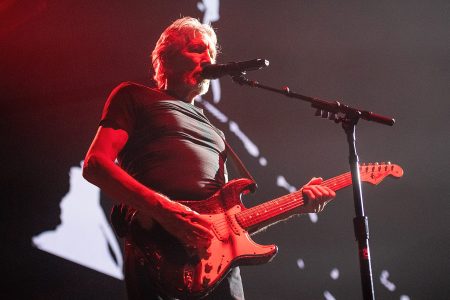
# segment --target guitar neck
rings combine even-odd
[[[288,217],[291,215],[297,214],[296,209],[304,205],[304,199],[301,190],[294,192],[256,206],[247,209],[241,212],[236,214],[236,218],[239,224],[245,229],[250,232],[262,227]],[[350,172],[345,173],[327,180],[323,181],[321,185],[326,186],[335,191],[342,189],[352,184],[352,181]]]

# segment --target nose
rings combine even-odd
[[[200,64],[201,67],[203,68],[208,65],[212,64],[212,61],[210,60],[203,60]]]
[[[200,63],[200,67],[203,69],[207,66],[215,63],[215,61],[208,55],[203,58],[202,59]]]
[[[213,56],[212,49],[211,51],[208,47],[203,53],[202,60],[204,60],[206,62],[212,64],[210,63],[215,63],[215,60]]]
[[[202,67],[204,64],[210,64],[214,62],[214,61],[208,52],[205,52],[202,57],[201,63]]]

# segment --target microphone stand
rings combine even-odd
[[[370,112],[350,107],[337,101],[332,102],[318,99],[298,94],[293,92],[287,87],[279,89],[263,85],[256,81],[247,79],[244,72],[232,77],[233,81],[241,85],[245,85],[259,88],[282,94],[288,97],[295,98],[311,103],[311,106],[316,109],[316,116],[320,116],[332,120],[336,123],[341,123],[347,137],[347,141],[349,146],[349,161],[352,179],[355,212],[356,216],[353,220],[355,237],[358,244],[358,251],[363,297],[364,300],[374,300],[374,293],[370,251],[369,246],[369,233],[368,218],[364,213],[363,201],[359,168],[359,160],[356,149],[355,136],[356,125],[360,119],[371,121],[386,125],[392,126],[395,122],[394,118],[387,117]]]

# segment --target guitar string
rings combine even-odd
[[[303,205],[304,204],[302,196],[298,196],[299,191],[291,193],[249,209],[240,212],[235,215],[239,224],[245,228],[269,219],[274,216],[280,215],[280,210],[286,213],[292,209]],[[327,180],[326,180],[321,184],[327,186],[331,185],[335,188],[341,188],[341,184],[348,185],[349,178],[350,173],[348,172]],[[222,230],[228,227],[228,221],[224,219],[215,223],[217,229]],[[263,208],[264,209],[263,213],[259,214]]]
[[[253,210],[250,209],[242,212],[240,214],[236,214],[237,221],[244,227],[248,227],[269,219],[280,214],[280,208],[285,212],[304,204],[298,201],[304,199],[301,197],[296,201],[293,201],[299,192],[297,191],[274,200],[272,200],[278,203],[272,208],[262,214],[262,216],[258,214],[260,206],[258,206]],[[322,185],[328,186],[337,190],[352,184],[350,171],[343,174],[327,180],[322,183]],[[378,165],[378,170],[375,170],[376,166],[372,166],[372,171],[370,170],[371,166],[365,166],[366,170],[363,169],[364,166],[360,168],[362,178],[375,173],[379,173],[383,167],[387,171],[394,171],[395,165]],[[254,215],[255,211],[257,212],[255,217]],[[387,170],[389,166],[391,170]],[[289,202],[286,203],[286,198]],[[278,202],[285,202],[280,204]]]
[[[272,216],[279,215],[280,207],[284,212],[288,212],[292,208],[294,208],[303,205],[303,198],[298,196],[298,191],[292,193],[270,201],[257,206],[246,210],[236,214],[236,217],[239,223],[245,227],[249,227],[247,225],[251,226],[252,223],[257,223],[262,220],[266,220],[271,218]],[[348,178],[346,178],[348,174],[345,173],[332,179],[327,180],[323,182],[323,185],[334,185],[334,187],[340,186],[342,181],[348,181]],[[223,229],[223,225],[227,226],[228,221],[224,220],[216,223],[219,229]],[[264,212],[260,215],[257,214],[264,208]],[[278,205],[274,205],[275,202]]]
[[[207,211],[212,209],[207,209],[205,208],[210,208],[217,205],[215,202],[211,202],[209,201],[207,202],[200,202],[193,204],[194,208],[196,207],[202,209],[202,208]],[[328,185],[328,183],[333,181],[333,180],[337,182],[339,181],[339,177],[342,177],[348,175],[345,173],[343,174],[342,174],[333,178],[334,179],[329,179],[323,182],[324,185]],[[250,208],[243,211],[240,213],[250,213],[250,211],[254,208]],[[279,200],[283,200],[281,199],[285,196],[278,198],[271,201]],[[292,192],[294,193],[298,192],[297,190],[296,192]]]
[[[237,220],[242,226],[247,228],[251,226],[267,220],[275,216],[285,213],[289,212],[291,209],[302,206],[304,203],[302,196],[298,196],[298,192],[294,192],[294,193],[286,195],[278,199],[272,200],[279,203],[274,207],[265,212],[261,215],[254,216],[255,211],[249,213],[245,211],[240,215],[236,215]],[[342,178],[339,180],[334,180],[327,182],[322,183],[325,185],[332,183],[334,188],[340,188],[348,185],[348,178]],[[342,182],[345,184],[341,186]],[[341,180],[344,179],[344,182]],[[282,202],[281,205],[279,202]],[[279,212],[282,211],[282,213]]]
[[[292,209],[303,205],[304,204],[302,196],[298,196],[299,191],[296,191],[265,203],[258,205],[235,214],[237,221],[242,227],[247,228],[253,225],[260,223],[280,214],[280,210],[286,213]],[[351,184],[351,175],[350,171],[324,181],[323,181],[322,185],[338,190]],[[381,165],[377,166],[360,166],[361,177],[366,176],[370,173],[371,174],[380,172],[383,167],[388,172],[388,165]],[[228,222],[224,217],[224,219],[215,223],[220,231],[228,227]],[[394,165],[390,165],[390,171],[394,171]],[[374,169],[378,167],[378,171]],[[260,212],[264,209],[263,213]],[[370,167],[373,170],[369,170]]]
[[[372,173],[375,172],[379,172],[382,168],[386,169],[383,171],[388,171],[389,166],[392,172],[396,166],[397,168],[397,165],[389,164],[391,165],[380,165],[378,166],[378,170],[374,170],[375,166],[362,166],[360,167],[361,171],[361,175],[367,175],[368,172]],[[194,203],[196,204],[191,203],[194,207],[202,209],[202,208],[207,211],[209,210],[204,208],[217,206],[217,203],[214,201],[201,201],[203,202]],[[350,174],[347,172],[342,174],[324,181],[322,184],[325,185],[329,185],[329,183],[333,183],[333,181],[337,182],[343,178],[341,177],[346,177]],[[251,208],[250,208],[246,210],[250,213]],[[277,199],[281,201],[281,197]],[[373,169],[369,171],[369,168]],[[298,192],[297,190],[296,192],[292,192],[294,193]],[[366,170],[363,169],[365,168]]]
[[[277,202],[284,201],[287,197],[290,201],[292,197],[296,197],[298,196],[296,195],[300,193],[300,190],[291,193],[283,196],[265,203],[263,204],[271,204],[275,202]],[[333,184],[335,186],[334,187],[338,184],[342,182],[342,180],[346,181],[349,179],[345,178],[342,178],[336,179],[337,177],[336,176],[335,180],[328,180],[323,182],[323,185],[328,186]],[[260,207],[256,206],[243,211],[240,215],[244,217],[246,216],[244,215],[253,214]],[[347,177],[345,176],[338,176],[341,177]]]

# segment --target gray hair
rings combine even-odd
[[[153,77],[159,88],[162,88],[167,78],[166,75],[166,61],[172,55],[181,49],[191,38],[196,36],[197,33],[208,37],[214,44],[212,56],[215,60],[218,51],[216,31],[208,24],[203,24],[197,19],[190,17],[184,17],[175,21],[164,30],[156,44],[151,56],[153,68],[155,73]]]

